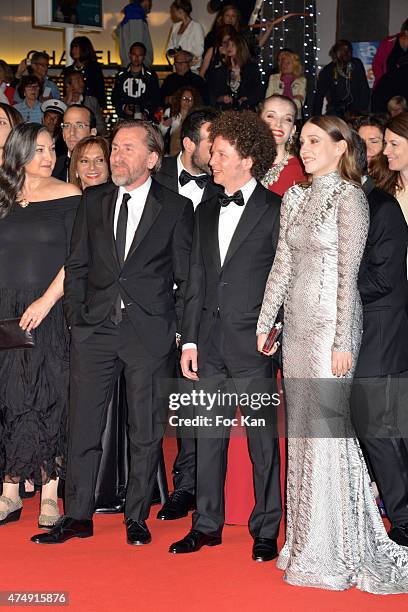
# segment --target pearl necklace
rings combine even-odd
[[[279,163],[271,167],[267,172],[260,182],[264,187],[268,188],[269,185],[274,183],[278,180],[281,173],[284,167],[288,164],[289,156],[289,152],[285,151],[284,157],[282,159]]]

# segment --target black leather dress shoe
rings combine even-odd
[[[72,538],[85,538],[93,536],[93,520],[77,520],[66,516],[62,516],[51,530],[45,533],[34,535],[31,539],[32,542],[40,544],[58,544],[63,543]]]
[[[252,559],[259,562],[265,562],[270,561],[278,556],[277,539],[261,538],[258,537],[254,539],[252,554]]]
[[[136,521],[129,518],[125,520],[127,535],[127,544],[138,546],[148,544],[152,541],[151,534],[145,522],[146,521]]]
[[[176,520],[187,516],[189,511],[195,508],[195,499],[194,495],[187,491],[183,490],[175,490],[170,496],[168,501],[163,506],[157,515],[157,519],[164,520]]]
[[[398,525],[392,528],[388,534],[388,537],[396,543],[401,546],[408,546],[408,524],[401,524],[403,525]]]
[[[117,503],[113,502],[110,504],[103,505],[95,507],[94,513],[101,514],[116,514],[123,513],[124,511],[124,501],[120,502],[118,501]]]
[[[221,536],[218,534],[206,534],[196,530],[191,530],[183,539],[172,544],[169,549],[169,552],[176,554],[180,554],[196,552],[204,546],[215,546],[221,544],[222,540]]]

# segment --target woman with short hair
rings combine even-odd
[[[42,121],[43,113],[41,109],[41,104],[39,99],[42,93],[43,87],[38,77],[34,75],[28,75],[22,77],[17,88],[17,92],[18,92],[23,101],[15,105],[16,110],[20,113],[25,122],[34,122],[41,123]]]
[[[280,53],[279,60],[279,73],[270,75],[266,95],[267,98],[274,94],[284,95],[295,102],[297,109],[297,119],[300,119],[302,115],[302,108],[305,102],[306,90],[306,79],[303,75],[303,67],[297,54],[287,51]]]

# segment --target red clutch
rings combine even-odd
[[[283,323],[279,322],[273,326],[266,339],[261,352],[268,353],[277,341],[281,334],[283,330]]]

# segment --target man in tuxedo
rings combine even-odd
[[[173,191],[190,199],[195,209],[200,203],[204,203],[215,195],[219,189],[211,180],[209,164],[210,152],[209,128],[211,123],[219,114],[213,108],[203,108],[189,113],[183,122],[181,129],[181,151],[179,156],[164,157],[160,170],[156,176],[156,180]],[[178,439],[179,445],[178,454],[173,466],[173,476],[174,492],[158,513],[157,518],[161,520],[173,520],[185,517],[195,504],[195,473],[196,467],[195,456],[196,450],[194,437],[182,437]]]
[[[185,377],[196,382],[201,390],[211,388],[212,392],[234,389],[241,399],[243,388],[250,399],[262,389],[270,398],[275,388],[273,361],[257,351],[256,326],[267,279],[276,251],[279,229],[280,198],[263,187],[258,181],[272,165],[276,154],[275,143],[267,126],[254,112],[227,111],[212,122],[210,129],[212,144],[210,164],[215,182],[225,190],[198,207],[195,216],[195,228],[182,328],[182,348],[181,367]],[[234,418],[238,403],[244,417],[255,415],[251,403],[234,402],[234,396],[229,406],[216,401],[213,411],[194,409],[195,417],[206,415],[211,418],[209,430],[197,427],[197,509],[193,516],[192,529],[186,537],[170,546],[170,552],[178,554],[198,551],[203,545],[214,546],[220,544],[224,520],[224,489],[228,446],[229,426],[217,426],[218,418]],[[249,521],[250,532],[254,539],[253,560],[268,561],[277,556],[277,539],[282,511],[279,476],[279,450],[275,426],[275,406],[271,402],[259,413],[266,416],[264,427],[247,427],[250,455],[254,466],[255,506]]]
[[[74,104],[67,108],[64,114],[62,122],[62,131],[63,139],[68,149],[67,153],[58,157],[54,168],[52,174],[56,178],[65,182],[69,182],[69,169],[72,152],[76,144],[82,139],[88,136],[97,134],[96,125],[96,119],[95,115],[91,109],[84,105]]]
[[[408,240],[408,228],[399,204],[392,196],[376,187],[370,177],[365,177],[363,187],[369,203],[370,213],[370,225],[367,243],[360,268],[358,285],[363,304],[363,337],[355,373],[352,397],[352,414],[357,433],[361,439],[392,526],[388,536],[400,545],[408,546],[408,444],[406,411],[408,399],[408,291],[406,260]],[[355,133],[354,147],[362,175],[367,175],[367,162],[365,144]]]
[[[158,184],[151,175],[159,167],[163,150],[163,140],[157,128],[149,123],[129,119],[118,124],[113,133],[111,159],[112,183],[85,190],[75,222],[66,270],[64,308],[71,331],[71,372],[68,457],[65,493],[65,518],[48,533],[34,536],[33,542],[49,544],[60,543],[74,537],[88,537],[93,535],[92,515],[96,480],[101,457],[101,437],[106,423],[106,410],[112,387],[123,369],[126,384],[130,462],[125,508],[127,543],[134,545],[148,544],[151,536],[146,524],[161,451],[162,438],[167,421],[168,399],[159,388],[160,380],[174,377],[176,361],[176,334],[180,329],[193,229],[193,208],[190,201]]]

